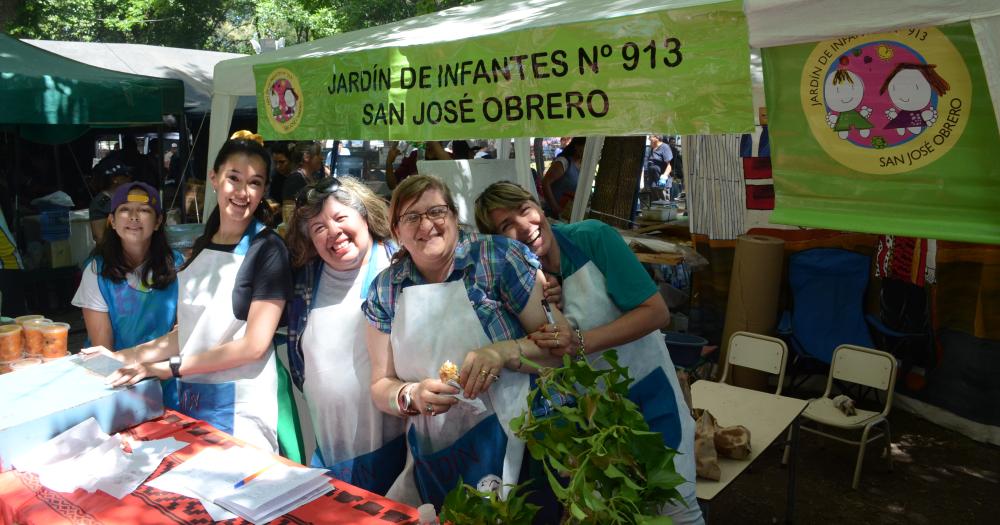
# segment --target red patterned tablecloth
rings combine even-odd
[[[83,524],[87,525],[134,524],[207,524],[213,522],[198,500],[143,485],[120,501],[100,491],[90,493],[80,490],[70,493],[55,492],[42,486],[34,474],[10,471],[0,474],[0,524],[41,525]],[[413,508],[331,478],[329,492],[318,499],[272,522],[276,524],[417,524],[417,513]],[[228,447],[242,445],[240,441],[204,422],[192,419],[173,411],[168,411],[164,416],[137,426],[124,432],[135,439],[147,440],[171,437],[191,444],[166,458],[150,479],[168,471],[207,447]],[[249,523],[240,518],[219,523],[238,525]]]

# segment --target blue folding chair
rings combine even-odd
[[[797,389],[811,374],[825,374],[831,362],[834,350],[840,345],[847,344],[871,348],[873,344],[864,316],[864,298],[869,279],[871,261],[869,256],[841,249],[819,248],[802,251],[792,255],[789,260],[789,281],[792,294],[792,309],[785,312],[779,323],[778,332],[795,355],[790,368],[790,386]]]

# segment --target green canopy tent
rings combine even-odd
[[[36,142],[59,144],[73,140],[92,128],[147,126],[160,124],[164,114],[181,114],[184,108],[184,86],[181,80],[155,78],[101,69],[77,62],[24,43],[0,32],[0,127]]]

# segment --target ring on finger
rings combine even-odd
[[[556,330],[553,335],[554,335],[554,340],[558,340],[559,338],[559,332],[560,331]]]
[[[499,380],[500,376],[497,374],[493,373],[489,373],[488,376],[495,381]]]
[[[433,405],[432,403],[427,403],[425,406],[425,411],[430,415],[435,415]]]
[[[484,368],[480,370],[479,375],[484,377],[488,375],[489,373],[489,371]]]

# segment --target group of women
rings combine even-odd
[[[88,272],[128,292],[105,297],[107,312],[83,303],[92,341],[103,343],[125,365],[109,379],[114,385],[131,384],[150,376],[176,381],[180,410],[267,450],[290,454],[296,444],[288,376],[270,345],[284,309],[286,313],[291,381],[304,392],[318,443],[310,463],[329,468],[335,477],[408,504],[440,503],[460,478],[483,489],[502,489],[531,475],[523,444],[508,427],[511,419],[526,411],[533,363],[558,367],[564,354],[595,356],[614,347],[636,380],[629,395],[667,445],[679,450],[674,463],[688,482],[679,488],[684,500],[662,510],[680,524],[703,522],[694,494],[693,422],[685,405],[660,330],[670,315],[655,285],[614,229],[596,221],[551,226],[534,196],[512,182],[492,184],[476,201],[477,232],[459,224],[456,205],[447,186],[432,176],[414,175],[398,184],[388,205],[361,183],[349,178],[324,178],[300,190],[285,242],[265,227],[261,213],[270,161],[266,151],[255,140],[235,139],[225,144],[209,176],[219,202],[187,261],[172,254],[171,283],[155,279],[152,260],[124,247],[159,243],[137,230],[162,230],[162,213],[147,188],[130,188],[110,217],[119,244],[102,248]],[[161,305],[165,315],[175,308],[177,323],[141,345],[117,334],[116,311],[150,289],[176,298]],[[118,246],[132,254],[109,266],[110,253]],[[443,376],[447,360],[458,366],[455,379]],[[112,339],[94,336],[110,319]],[[553,323],[547,317],[545,300],[552,304]]]

